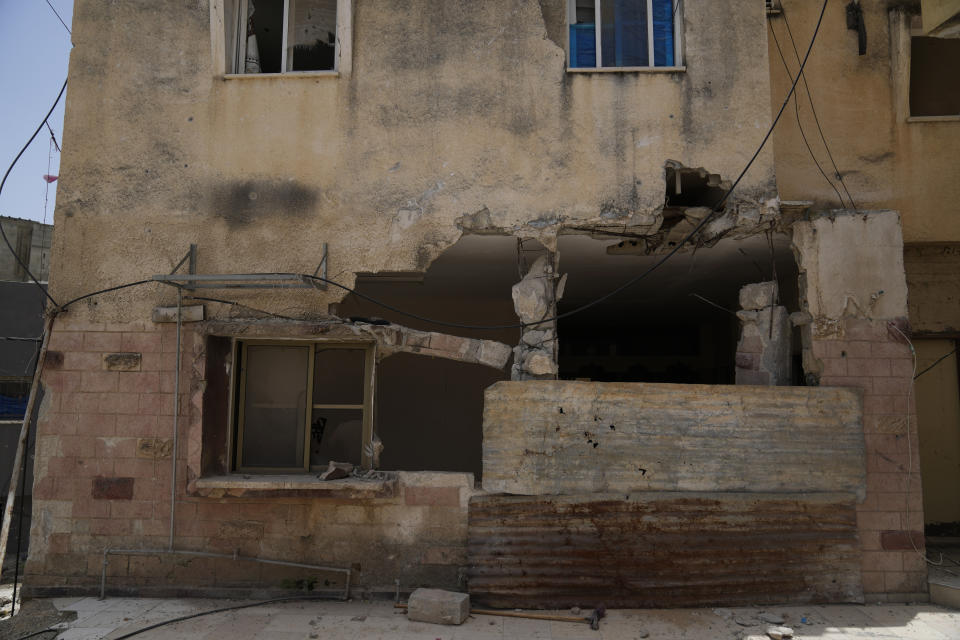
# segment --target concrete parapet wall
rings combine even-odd
[[[498,382],[485,392],[483,483],[487,491],[528,495],[573,494],[651,490],[672,491],[842,491],[863,495],[864,476],[861,398],[856,391],[832,388],[728,386],[554,381]]]

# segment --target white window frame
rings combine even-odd
[[[648,60],[652,63],[644,67],[604,67],[602,62],[601,33],[601,0],[594,0],[594,11],[596,63],[596,67],[572,67],[572,49],[570,39],[570,25],[576,24],[576,0],[567,0],[567,71],[574,72],[623,71],[676,71],[684,69],[682,51],[683,0],[671,0],[672,4],[676,3],[673,19],[674,45],[674,66],[654,66],[654,46],[653,11],[653,0],[646,0],[647,30],[647,42]]]
[[[221,0],[219,22],[223,26],[226,19],[225,4],[230,3],[234,8],[234,24],[224,26],[229,27],[229,36],[224,37],[224,54],[221,58],[225,65],[224,76],[230,78],[245,78],[285,76],[297,76],[304,77],[349,75],[352,65],[352,0],[337,0],[334,66],[332,70],[286,71],[288,58],[288,38],[290,31],[291,4],[297,0],[283,0],[283,23],[281,59],[281,71],[277,73],[245,73],[245,65],[247,41],[246,34],[248,4],[249,0]],[[228,61],[227,56],[232,53]]]

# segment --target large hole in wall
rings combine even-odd
[[[772,279],[771,249],[765,234],[741,240],[725,239],[711,247],[678,252],[650,275],[613,298],[558,322],[560,379],[705,384],[734,384],[735,355],[740,326],[735,313],[739,308],[739,291],[743,285]],[[559,272],[569,274],[559,309],[561,314],[585,304],[640,273],[662,257],[644,255],[643,241],[596,239],[581,235],[569,235],[559,238]],[[797,269],[787,235],[773,235],[773,259],[780,288],[780,303],[790,311],[797,310]]]
[[[378,366],[375,413],[375,431],[384,443],[380,466],[385,469],[409,470],[470,471],[480,478],[483,391],[495,382],[509,378],[509,367],[502,371],[483,366],[412,354],[396,354],[383,359]],[[365,274],[358,278],[357,291],[398,308],[428,318],[468,325],[511,325],[517,323],[510,288],[520,279],[519,269],[526,252],[519,250],[517,238],[502,236],[466,236],[436,259],[424,274]],[[476,330],[445,326],[408,317],[385,309],[352,294],[337,306],[336,313],[343,318],[380,318],[412,328],[474,338],[490,339],[512,345],[519,341],[519,329]],[[528,251],[543,250],[538,243],[528,241],[523,244]]]

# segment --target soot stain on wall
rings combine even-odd
[[[295,181],[275,180],[248,180],[219,183],[210,190],[210,209],[215,216],[222,218],[232,225],[246,225],[260,218],[276,215],[293,216],[303,216],[308,214],[315,206],[319,197],[319,189]]]

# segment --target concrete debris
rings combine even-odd
[[[444,358],[471,364],[479,364],[502,370],[510,359],[511,347],[505,344],[490,340],[474,339],[434,332],[421,331],[394,324],[375,324],[363,322],[355,324],[351,327],[360,333],[374,337],[380,346],[379,354],[384,357],[401,352]]]
[[[545,342],[548,336],[552,336],[552,332],[537,330],[524,331],[521,338],[522,342],[527,345],[536,347]]]
[[[515,310],[521,321],[528,324],[537,323],[555,314],[557,301],[562,293],[565,277],[556,285],[551,253],[538,257],[521,281],[513,286],[512,293]],[[520,344],[514,348],[514,362],[511,373],[512,380],[543,379],[554,379],[559,371],[556,359],[555,321],[533,325],[522,332]]]
[[[530,375],[539,376],[556,375],[558,372],[558,365],[550,355],[541,351],[533,351],[528,354],[524,361],[524,368]]]
[[[781,640],[785,638],[793,638],[793,630],[788,627],[777,626],[775,627],[771,627],[767,629],[767,635],[773,640]]]
[[[524,278],[512,287],[512,296],[516,312],[522,322],[528,324],[540,321],[547,317],[554,301],[552,275],[553,271],[549,256],[544,255],[536,260]]]
[[[756,618],[747,616],[734,616],[734,622],[739,625],[745,627],[750,627],[759,625],[760,621]]]
[[[330,461],[326,470],[317,475],[318,479],[326,481],[341,479],[350,476],[354,469],[354,465],[350,463]]]
[[[793,326],[798,327],[807,326],[813,322],[813,317],[809,312],[803,311],[799,311],[790,314],[790,321]]]
[[[735,358],[736,370],[736,385],[788,385],[792,383],[790,362],[791,350],[791,323],[786,308],[782,306],[771,306],[777,292],[776,282],[763,282],[745,285],[740,292],[740,303],[744,308],[736,313],[741,325],[741,334]]]
[[[470,610],[470,599],[468,594],[435,589],[418,588],[409,595],[407,614],[409,620],[438,624],[455,625],[462,624],[468,617]]]
[[[778,614],[769,612],[760,612],[757,617],[762,621],[769,624],[776,625],[782,625],[785,621],[784,617]]]
[[[745,310],[757,310],[766,309],[776,303],[778,294],[778,290],[777,283],[773,281],[748,284],[741,288],[739,298],[741,308]]]
[[[718,616],[725,620],[729,620],[733,618],[734,612],[728,609],[724,608],[718,608],[713,610],[713,613]]]

